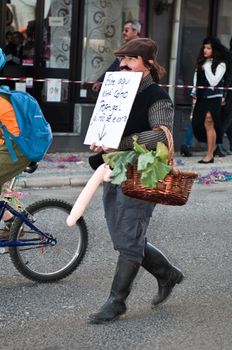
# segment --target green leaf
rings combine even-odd
[[[126,181],[127,177],[127,166],[125,164],[121,163],[119,163],[113,170],[110,176],[112,179],[111,183],[119,185],[123,182]]]
[[[124,155],[126,151],[121,151],[117,152],[114,152],[103,154],[103,156],[102,156],[105,163],[107,164],[113,169],[117,160],[123,155]],[[130,150],[129,152],[131,152]]]
[[[161,162],[158,162],[157,165],[156,171],[158,175],[158,180],[163,180],[166,176],[171,170],[172,168],[169,166]]]
[[[142,184],[146,187],[155,188],[157,185],[158,179],[156,171],[156,168],[150,165],[146,170],[146,171],[141,173],[141,177],[140,179]]]
[[[121,183],[127,179],[127,170],[128,164],[129,164],[133,165],[137,158],[136,152],[134,151],[122,151],[118,152],[114,152],[106,154],[103,155],[103,159],[113,170],[111,174],[112,183],[120,185]]]
[[[138,168],[137,166],[138,171],[142,171],[146,169],[148,166],[148,165],[153,163],[155,159],[153,154],[151,153],[153,152],[148,152],[144,154],[140,154],[138,158]]]
[[[163,180],[170,171],[171,171],[171,167],[163,163],[157,159],[153,163],[148,165],[146,169],[141,174],[141,183],[146,187],[155,188],[157,185],[159,180]]]
[[[162,161],[166,163],[167,163],[168,159],[169,152],[167,146],[164,144],[160,142],[157,142],[156,152],[156,156]]]
[[[134,164],[135,160],[136,162],[137,156],[137,155],[135,151],[126,151],[125,155],[123,155],[120,159],[120,161],[125,162],[126,165],[131,164],[131,165]]]
[[[144,145],[142,145],[138,144],[136,140],[134,140],[133,143],[133,147],[135,151],[138,155],[143,154],[145,154],[147,151],[148,153],[148,151]]]

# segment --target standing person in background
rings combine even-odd
[[[12,33],[12,35],[11,39],[6,46],[5,50],[6,60],[10,65],[20,65],[22,62],[23,53],[24,41],[24,37],[22,33],[18,31],[16,31]]]
[[[90,323],[98,324],[113,321],[126,312],[126,300],[130,293],[133,282],[141,266],[151,274],[158,281],[158,292],[152,302],[152,308],[167,300],[176,284],[180,283],[184,279],[181,271],[171,264],[161,251],[151,244],[147,242],[146,233],[155,204],[129,197],[123,194],[121,186],[105,182],[103,186],[103,201],[106,221],[114,248],[119,254],[116,268],[109,297],[105,304],[95,313],[89,316]],[[145,144],[148,149],[156,149],[157,142],[167,142],[164,132],[159,129],[159,125],[165,125],[172,133],[174,118],[174,109],[172,101],[166,92],[157,84],[164,71],[157,61],[158,46],[153,40],[146,38],[138,38],[128,42],[114,53],[120,59],[120,71],[142,72],[143,75],[119,146],[119,150],[128,150],[133,149],[133,135],[137,135],[139,144]],[[90,149],[96,152],[101,152],[103,148],[106,153],[113,150],[93,144]]]
[[[191,95],[196,99],[195,107],[193,113],[192,123],[194,135],[198,141],[207,143],[207,152],[203,159],[199,161],[199,163],[206,164],[214,162],[214,155],[216,155],[215,150],[217,153],[217,144],[222,144],[222,130],[221,113],[223,101],[223,90],[213,88],[223,87],[224,83],[224,78],[226,70],[226,49],[217,38],[209,36],[203,41],[197,60],[193,86],[206,86],[207,88],[203,89],[197,88],[193,88]]]
[[[189,119],[189,124],[188,124],[184,134],[184,137],[183,144],[181,144],[180,149],[180,154],[183,156],[187,157],[191,157],[192,156],[191,147],[192,149],[193,138],[192,121],[192,116],[195,102],[193,99],[193,103],[191,109],[191,113]]]
[[[227,90],[225,93],[225,103],[222,109],[222,122],[223,136],[225,132],[226,133],[229,143],[229,150],[225,150],[226,154],[231,154],[232,150],[232,90]],[[232,88],[232,37],[230,40],[230,48],[228,53],[227,66],[227,70],[225,78],[225,86],[228,87]]]
[[[135,19],[136,20],[129,20],[124,23],[122,34],[123,37],[125,42],[127,42],[131,40],[139,37],[141,30],[141,25],[139,21]],[[104,77],[106,72],[105,72],[95,81],[92,87],[92,90],[98,92],[104,79]],[[106,71],[119,71],[120,69],[120,62],[117,57]]]

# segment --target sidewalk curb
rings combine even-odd
[[[56,187],[70,186],[72,187],[85,186],[85,185],[89,179],[89,177],[85,176],[81,176],[77,175],[79,176],[72,176],[54,177],[56,176],[44,177],[34,178],[32,179],[28,178],[20,179],[18,183],[18,186],[22,188],[36,188],[41,187],[45,188]]]

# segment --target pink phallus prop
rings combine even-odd
[[[79,218],[82,216],[86,208],[100,184],[104,181],[106,182],[110,182],[111,180],[110,178],[111,170],[109,166],[105,164],[101,164],[97,169],[87,183],[81,192],[76,201],[66,221],[68,226],[74,226]]]

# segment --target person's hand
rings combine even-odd
[[[107,147],[103,146],[102,147],[102,148],[105,153],[109,153],[117,151],[117,149]]]
[[[103,145],[102,146],[98,146],[94,143],[90,146],[90,150],[91,150],[96,153],[105,152],[105,153],[109,153],[117,151],[117,149],[107,147]]]
[[[227,105],[226,104],[225,98],[223,97],[222,96],[221,105],[223,106]]]
[[[100,90],[102,83],[98,81],[96,81],[92,86],[92,91],[98,92]]]
[[[207,59],[203,65],[202,66],[202,70],[207,71],[211,70],[211,66],[212,62],[211,59]]]
[[[90,150],[91,150],[96,153],[104,152],[103,151],[103,150],[102,146],[97,146],[96,143],[94,143],[90,145]]]

